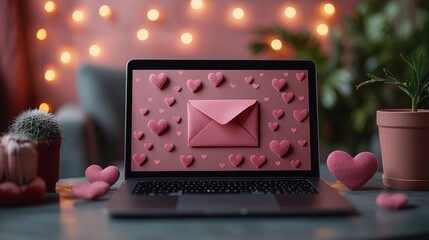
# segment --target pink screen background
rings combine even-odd
[[[300,70],[178,70],[133,70],[132,102],[131,167],[131,171],[222,171],[311,170],[310,141],[310,115],[300,122],[294,115],[294,111],[304,112],[309,110],[308,95],[308,80],[308,72]],[[259,147],[188,147],[188,138],[187,100],[214,100],[216,99],[254,99],[258,101],[259,107]],[[291,144],[285,156],[279,157],[269,148],[272,140],[286,140]],[[148,122],[152,119],[158,121],[162,119],[167,121],[168,127],[162,134],[158,135],[152,132],[148,126]],[[168,79],[161,90],[149,82],[150,74],[166,74]],[[216,87],[208,79],[208,74],[219,72],[223,74],[223,81]],[[193,92],[188,88],[187,83],[189,79],[201,79],[201,86],[197,91]],[[262,156],[266,158],[266,162],[260,167],[255,166],[250,159],[251,155]],[[243,161],[238,167],[234,166],[229,159],[230,154],[239,154],[243,156]],[[286,84],[279,92],[273,85],[273,79],[284,79]],[[180,159],[183,156],[192,156],[193,162],[189,166],[185,166]],[[284,115],[279,119],[272,113],[276,110],[283,110]],[[170,106],[165,103],[164,98],[174,98],[174,104]],[[170,148],[174,146],[173,151],[168,151],[163,147],[167,144]],[[288,103],[286,94],[295,96]],[[279,127],[274,130],[270,128],[276,123]],[[248,77],[252,77],[253,81],[249,83]],[[302,112],[301,117],[306,115]],[[181,121],[177,122],[179,116]]]

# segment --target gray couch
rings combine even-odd
[[[76,80],[79,101],[78,104],[69,104],[62,107],[55,113],[60,122],[63,132],[63,140],[61,148],[60,173],[60,178],[83,176],[86,168],[92,164],[98,164],[103,167],[113,164],[116,165],[123,163],[124,131],[125,107],[125,70],[113,69],[87,64],[83,64],[77,69]]]

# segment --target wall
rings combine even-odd
[[[61,0],[53,1],[55,8],[52,12],[45,11],[46,0],[27,1],[27,5],[29,60],[33,67],[31,73],[33,90],[36,97],[35,108],[42,102],[49,103],[52,112],[65,103],[78,101],[75,86],[75,70],[80,63],[87,62],[119,68],[124,68],[129,59],[136,58],[244,59],[261,58],[277,59],[284,58],[293,58],[293,51],[284,47],[267,55],[255,57],[250,54],[249,43],[255,36],[252,31],[259,26],[267,26],[276,23],[294,31],[307,30],[316,35],[322,42],[326,50],[330,50],[327,44],[328,36],[318,36],[315,30],[318,23],[326,23],[329,27],[335,24],[342,24],[343,16],[352,11],[357,1],[331,1],[337,10],[331,17],[322,12],[322,5],[327,2],[317,0],[297,1],[272,0],[268,1],[246,0],[203,0],[203,8],[196,10],[192,8],[189,0],[149,0],[145,1],[135,0],[120,1],[114,0]],[[153,8],[159,9],[160,18],[153,22],[147,19],[147,11]],[[112,14],[108,19],[99,15],[99,7],[105,4],[110,7]],[[286,6],[293,6],[298,14],[292,20],[285,17],[284,10]],[[193,36],[192,43],[185,45],[179,40],[182,32],[190,32]],[[236,7],[243,8],[245,16],[241,21],[233,18],[231,12]],[[137,31],[143,27],[149,32],[149,37],[143,42],[136,37]],[[72,12],[78,9],[84,13],[84,19],[79,22],[73,21]],[[100,54],[94,57],[89,54],[88,50],[94,43],[100,47]],[[36,34],[40,28],[44,28],[48,34],[44,40],[37,40]],[[51,82],[45,79],[46,70],[54,70],[55,77]],[[61,63],[61,56],[64,51],[70,53],[70,62]]]

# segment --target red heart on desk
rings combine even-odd
[[[72,190],[73,196],[79,198],[87,200],[94,200],[105,195],[109,190],[110,187],[109,184],[103,181],[98,181],[88,184],[77,184],[73,186]]]
[[[364,185],[367,181],[371,179],[376,172],[378,167],[378,163],[377,159],[375,155],[369,152],[364,152],[357,154],[353,159],[348,153],[341,151],[334,151],[328,156],[327,161],[327,165],[330,172],[348,188],[351,190],[357,189]]]
[[[105,182],[111,186],[117,181],[120,175],[119,169],[118,168],[114,166],[110,166],[103,169],[100,166],[96,165],[91,165],[86,169],[85,174],[85,175],[87,179],[90,183],[98,181],[102,181]]]
[[[376,200],[376,204],[379,206],[395,210],[399,210],[407,205],[408,199],[407,195],[403,193],[397,193],[392,195],[385,193],[381,193],[377,196]]]

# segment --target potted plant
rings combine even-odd
[[[429,53],[409,57],[401,55],[402,59],[409,65],[411,72],[409,79],[402,80],[398,79],[388,69],[383,69],[386,76],[385,78],[377,76],[373,74],[367,74],[370,79],[358,85],[357,89],[370,83],[381,82],[395,85],[406,94],[411,100],[411,109],[388,109],[378,110],[376,115],[379,132],[383,171],[383,181],[384,185],[391,188],[411,190],[429,190],[429,149],[428,145],[429,135],[429,110],[419,108],[420,102],[429,96]]]
[[[38,159],[37,176],[41,177],[46,182],[46,190],[49,192],[55,192],[55,187],[56,183],[59,179],[59,172],[60,150],[62,135],[60,125],[54,115],[37,109],[24,111],[16,118],[10,128],[11,133],[15,134],[36,142],[37,143],[36,147],[38,155]]]

